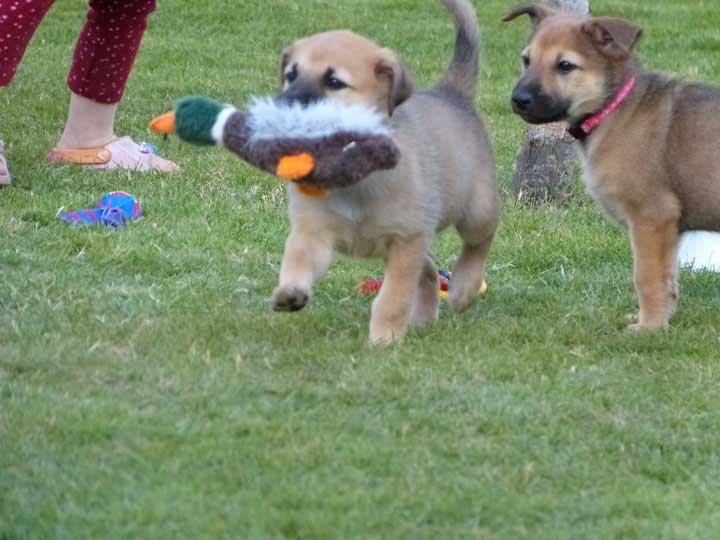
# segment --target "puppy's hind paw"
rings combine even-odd
[[[388,347],[402,342],[404,338],[404,334],[395,334],[391,332],[386,333],[378,334],[369,336],[369,342],[371,346],[376,347]]]
[[[448,299],[451,309],[456,313],[463,313],[472,307],[476,301],[479,295],[478,287],[466,286],[459,286],[453,287],[454,284],[451,284]]]
[[[294,312],[303,309],[309,300],[310,296],[309,292],[297,287],[277,287],[273,293],[272,300],[272,307],[274,311],[281,312]]]
[[[371,322],[369,341],[372,346],[388,346],[396,344],[402,341],[407,333],[408,329],[407,325],[399,325],[379,324],[376,322]]]

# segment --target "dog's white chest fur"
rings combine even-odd
[[[327,213],[331,220],[337,251],[345,255],[357,257],[385,257],[392,237],[398,232],[392,227],[388,229],[385,222],[373,213],[373,206],[358,196],[350,196],[346,191],[338,191],[330,195],[327,201]]]
[[[327,202],[328,209],[343,219],[352,224],[358,224],[362,222],[366,215],[366,211],[364,207],[358,199],[359,198],[345,196],[345,193],[336,190],[329,195]]]
[[[615,195],[603,187],[608,185],[599,178],[594,167],[592,158],[593,146],[591,145],[584,149],[580,153],[583,171],[582,178],[588,192],[603,208],[610,217],[612,219],[621,225],[626,226],[628,222],[619,200]]]
[[[310,199],[301,194],[292,193],[294,212],[307,213],[314,215],[313,221],[319,224],[320,228],[331,235],[334,249],[344,255],[363,258],[384,257],[391,242],[403,229],[392,216],[388,216],[384,206],[377,206],[377,197],[367,179],[364,186],[356,186],[334,190],[325,199]]]

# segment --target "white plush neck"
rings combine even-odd
[[[358,105],[348,105],[328,100],[324,100],[308,105],[279,103],[271,98],[254,98],[248,110],[248,125],[252,133],[251,141],[279,138],[318,138],[328,136],[341,131],[348,131],[357,133],[390,136],[391,132],[384,116],[376,109]]]
[[[224,129],[229,119],[237,110],[234,106],[226,105],[218,116],[211,130],[211,136],[217,145],[222,146],[223,142]]]

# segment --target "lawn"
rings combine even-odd
[[[267,300],[276,282],[287,226],[285,194],[280,183],[219,150],[194,148],[147,134],[146,123],[179,96],[201,93],[241,105],[252,95],[276,92],[279,51],[298,36],[346,26],[398,51],[423,85],[435,82],[448,62],[453,41],[451,23],[436,0],[268,0],[160,1],[118,116],[117,131],[157,144],[185,170],[176,176],[101,173],[48,165],[41,159],[62,130],[68,96],[64,81],[86,4],[83,0],[58,1],[39,31],[12,86],[0,91],[0,134],[6,141],[15,185],[0,192],[0,539],[245,539],[720,538],[720,277],[707,273],[682,273],[682,301],[669,334],[628,335],[625,316],[636,308],[628,240],[579,189],[570,204],[530,209],[516,202],[509,186],[524,127],[507,105],[529,26],[499,23],[508,0],[476,1],[484,36],[482,78],[477,101],[494,140],[503,195],[503,222],[488,268],[489,295],[468,313],[454,317],[444,306],[439,323],[413,332],[400,346],[373,349],[366,344],[370,299],[353,295],[355,284],[382,271],[378,261],[337,260],[307,309],[295,315],[273,315]],[[720,15],[716,0],[594,0],[595,14],[622,14],[646,28],[640,54],[645,66],[693,80],[720,81]],[[110,190],[125,190],[139,197],[147,217],[123,230],[69,227],[54,219],[58,209],[85,209]],[[460,246],[451,231],[437,240],[434,250],[442,266],[450,268]]]

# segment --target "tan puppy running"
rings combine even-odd
[[[590,192],[611,216],[629,229],[634,253],[634,279],[640,305],[639,320],[631,329],[666,329],[674,312],[678,296],[678,253],[679,235],[687,230],[720,230],[720,89],[702,85],[688,85],[656,74],[642,73],[633,54],[642,30],[630,21],[613,18],[585,18],[559,13],[544,6],[527,4],[513,9],[503,20],[510,21],[521,15],[528,14],[535,28],[531,43],[522,55],[526,71],[513,92],[513,109],[528,122],[537,124],[566,120],[571,126],[569,131],[577,140],[584,164],[584,180]]]
[[[484,266],[498,223],[498,201],[493,154],[484,127],[474,108],[478,63],[478,28],[475,13],[468,0],[443,0],[456,22],[457,34],[455,54],[442,82],[430,90],[414,93],[410,77],[394,53],[348,31],[328,32],[299,40],[282,54],[283,98],[308,104],[323,98],[373,106],[386,114],[402,156],[396,169],[376,173],[352,187],[334,190],[325,198],[311,198],[300,193],[294,185],[289,187],[291,229],[282,263],[279,285],[273,293],[272,306],[277,311],[295,311],[304,307],[311,295],[313,285],[327,270],[336,251],[349,256],[385,258],[385,282],[373,305],[370,326],[370,341],[383,344],[404,337],[410,325],[437,320],[439,303],[437,271],[429,253],[435,233],[453,224],[463,239],[463,250],[455,268],[449,294],[450,306],[459,313],[472,305],[483,282]]]

